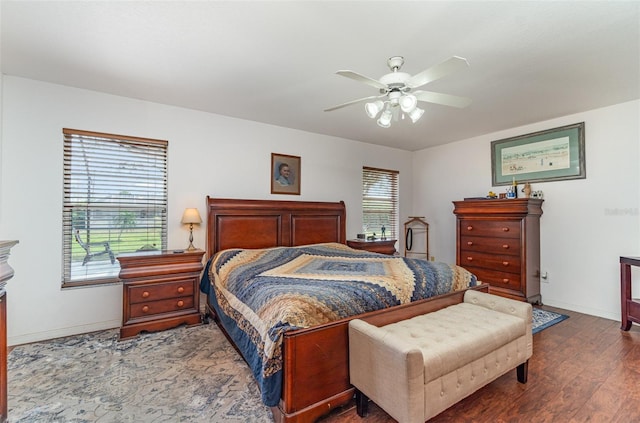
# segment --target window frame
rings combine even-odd
[[[381,226],[384,225],[386,230],[384,235],[388,239],[398,239],[399,233],[399,171],[395,170],[385,169],[363,166],[362,171],[362,220],[363,232],[367,237],[375,233],[378,240],[381,236]],[[381,213],[385,214],[389,207],[384,207],[383,209],[372,207],[371,203],[375,201],[381,204],[390,203],[390,210],[386,222],[378,223],[376,227],[371,228],[371,220],[366,214]],[[375,182],[376,177],[389,179],[391,186],[387,189],[379,190],[377,193],[382,195],[382,197],[375,197],[371,196],[369,184]]]
[[[62,270],[61,281],[62,289],[118,283],[119,264],[115,257],[119,254],[143,250],[147,248],[166,250],[168,223],[168,141],[89,131],[63,128],[63,195],[62,218]],[[135,233],[121,241],[123,233]],[[153,244],[138,244],[146,240],[153,240]],[[92,195],[97,199],[91,202]]]

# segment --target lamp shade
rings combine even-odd
[[[403,112],[407,113],[411,113],[417,106],[417,99],[414,95],[408,94],[404,95],[400,98],[400,106]]]
[[[199,212],[197,208],[187,208],[184,212],[182,218],[181,223],[186,224],[198,224],[202,222]]]
[[[392,111],[387,108],[381,115],[377,122],[379,126],[383,127],[384,128],[389,128],[391,123],[392,115]]]
[[[378,100],[378,101],[367,103],[365,105],[365,110],[368,116],[372,119],[376,117],[379,112],[383,109],[384,105],[383,101]]]
[[[424,110],[417,107],[415,107],[409,114],[409,116],[414,124],[416,122],[422,117],[423,113],[424,115]]]

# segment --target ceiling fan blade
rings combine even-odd
[[[467,107],[472,101],[470,98],[462,97],[446,94],[427,91],[416,91],[411,93],[420,101],[423,101],[433,103],[449,106],[460,108]]]
[[[387,85],[380,82],[379,81],[350,70],[338,70],[336,74],[367,84],[376,88],[385,90],[387,89]]]
[[[380,95],[376,96],[371,96],[351,101],[344,103],[325,109],[323,110],[326,112],[331,111],[345,107],[354,104],[384,97],[384,95]]]
[[[451,73],[469,66],[467,60],[458,56],[454,56],[441,63],[433,66],[411,77],[406,83],[407,86],[411,88],[416,88],[441,78]]]

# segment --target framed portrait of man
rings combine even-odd
[[[271,153],[271,194],[279,194],[300,195],[300,182],[301,160],[300,156],[294,156],[275,153]]]

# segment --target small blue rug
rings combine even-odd
[[[569,316],[553,312],[540,309],[533,307],[533,325],[532,334],[535,334],[568,318]]]

